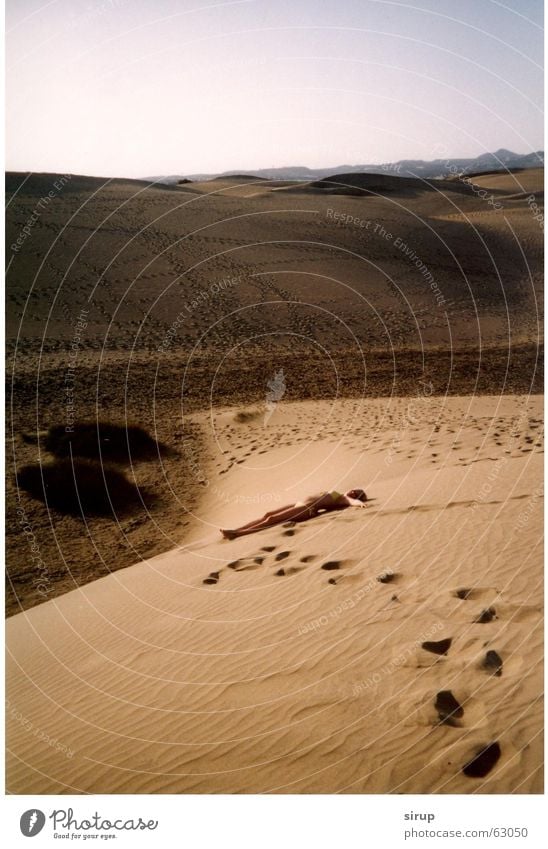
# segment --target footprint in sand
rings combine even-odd
[[[466,776],[474,778],[481,778],[486,776],[494,767],[500,758],[501,754],[501,749],[499,743],[495,741],[477,750],[472,759],[467,762],[461,770]]]
[[[386,571],[377,576],[376,580],[381,583],[386,584],[391,583],[395,581],[399,578],[399,573],[390,571]]]
[[[281,536],[290,537],[295,535],[295,530],[291,529],[291,530],[284,531]]]
[[[448,638],[438,641],[427,641],[422,643],[421,647],[425,650],[434,654],[441,655],[447,655],[452,643],[452,638]]]
[[[435,708],[437,712],[440,723],[446,724],[455,727],[459,727],[462,725],[457,720],[463,717],[464,713],[464,709],[454,696],[450,690],[446,690],[438,692],[435,703]]]
[[[491,607],[484,609],[474,621],[475,623],[484,624],[488,623],[497,618],[495,607]]]
[[[243,558],[232,562],[227,564],[227,568],[229,568],[237,572],[246,571],[250,571],[255,570],[259,568],[264,559],[259,557],[252,561],[248,558]]]
[[[499,654],[494,650],[488,650],[482,662],[481,667],[490,674],[498,677],[502,676],[503,666],[503,662]]]
[[[471,588],[460,588],[454,591],[454,596],[462,600],[476,600],[482,598],[490,597],[491,599],[496,596],[500,596],[499,592],[496,588],[488,587],[475,587]]]
[[[281,568],[275,572],[275,576],[289,576],[297,573],[301,571],[301,567],[291,567],[287,568]]]
[[[329,561],[323,564],[322,563],[321,569],[329,571],[334,570],[339,570],[341,567],[341,561]]]
[[[266,546],[261,548],[261,551],[270,552],[274,551],[276,548],[276,546]]]
[[[285,559],[289,556],[291,552],[289,551],[285,551],[278,553],[275,557],[275,561],[280,561]]]
[[[317,557],[315,556],[317,555],[306,555],[299,559],[301,563],[306,563],[310,562]]]
[[[220,571],[216,571],[209,574],[209,576],[203,580],[203,583],[209,585],[213,585],[217,583],[220,575]]]

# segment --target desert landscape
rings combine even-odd
[[[245,174],[176,184],[55,174],[7,173],[7,693],[8,792],[17,794],[118,793],[542,793],[543,167],[435,179],[352,172],[307,181],[267,180]],[[228,541],[219,533],[312,493],[365,488],[368,503]]]

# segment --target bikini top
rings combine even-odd
[[[328,493],[334,502],[338,501],[339,500],[344,497],[342,494],[336,491],[332,491]]]

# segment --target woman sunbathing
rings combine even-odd
[[[297,502],[267,513],[262,517],[235,529],[221,529],[222,536],[227,539],[231,539],[265,529],[288,521],[299,522],[305,521],[314,517],[321,513],[344,509],[353,506],[362,508],[366,506],[367,498],[366,493],[361,489],[353,489],[344,494],[334,491],[321,493],[310,497],[303,501]]]

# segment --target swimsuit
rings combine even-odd
[[[303,513],[307,514],[308,518],[313,518],[317,515],[317,511],[316,502],[310,504],[310,502],[299,501],[295,503],[295,507],[303,507]],[[345,496],[335,490],[330,492],[325,492],[323,496],[328,495],[334,503],[338,503],[337,502],[345,497]]]

